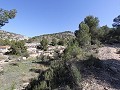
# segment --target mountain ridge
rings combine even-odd
[[[9,32],[4,30],[0,30],[0,39],[1,39],[5,40],[6,39],[18,41],[21,40],[26,40],[24,39],[28,40],[30,38],[28,37],[20,34],[12,33],[14,32]]]
[[[54,38],[58,40],[64,39],[62,40],[68,40],[74,38],[75,38],[75,36],[73,32],[69,31],[65,31],[63,32],[54,33],[50,34],[46,34],[37,36],[35,36],[29,39],[30,42],[38,42],[42,40],[44,38],[45,38],[50,42],[53,40],[51,39],[55,39]]]

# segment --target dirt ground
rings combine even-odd
[[[120,49],[120,45],[113,45],[113,46],[108,45],[103,47],[102,47],[98,49],[98,57],[101,61],[102,63],[102,67],[100,68],[92,67],[90,68],[86,68],[82,69],[82,74],[84,78],[82,82],[81,81],[83,88],[83,90],[120,90],[120,54],[118,52]]]
[[[44,67],[39,64],[33,63],[32,62],[34,61],[30,60],[26,60],[22,61],[18,61],[6,62],[0,61],[4,63],[1,64],[3,68],[3,73],[0,73],[0,90],[11,90],[11,88],[13,88],[17,90],[22,90],[22,88],[29,84],[29,83],[32,78],[35,78],[40,74],[29,70],[33,69],[37,69],[35,68],[40,69],[38,68],[42,69],[46,69]]]

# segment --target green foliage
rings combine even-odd
[[[79,84],[81,80],[81,76],[80,72],[76,66],[74,65],[73,64],[70,68],[70,71],[72,72],[70,72],[72,76],[73,80],[74,83],[79,86]]]
[[[5,53],[7,54],[16,55],[23,55],[27,53],[27,49],[24,42],[22,41],[12,41],[11,48],[10,47],[10,52]]]
[[[53,69],[53,77],[52,84],[52,88],[56,88],[60,86],[69,85],[70,85],[72,81],[71,80],[71,76],[68,69],[66,69],[68,68],[64,66],[64,63],[62,67],[61,68],[61,64],[60,66]]]
[[[114,21],[113,26],[113,27],[118,28],[120,28],[120,15],[119,15],[113,19],[113,23]]]
[[[45,50],[47,50],[48,42],[48,40],[44,38],[43,38],[41,42],[40,43],[40,49]]]
[[[35,90],[46,90],[47,89],[47,85],[46,81],[41,81],[40,83],[40,87],[39,85],[38,89]]]
[[[50,80],[48,81],[52,80],[53,76],[53,69],[51,68],[45,72],[44,76],[45,80]]]
[[[68,61],[69,60],[75,58],[80,59],[83,55],[82,51],[80,47],[76,45],[70,45],[64,50],[63,59]]]
[[[100,42],[105,43],[110,40],[108,39],[111,38],[111,33],[110,35],[109,33],[111,32],[111,28],[110,28],[106,25],[107,26],[98,27],[99,23],[99,19],[97,17],[91,16],[87,16],[84,20],[84,21],[79,24],[79,30],[76,30],[75,33],[76,39],[79,43],[80,46],[87,46],[93,44],[91,45],[95,45],[95,44],[99,45],[102,43]],[[112,36],[114,39],[115,37]],[[116,38],[119,39],[119,37]],[[113,31],[112,34],[113,36]]]
[[[9,21],[9,19],[13,19],[16,15],[17,11],[15,9],[9,10],[11,11],[7,10],[0,9],[0,28],[6,24],[4,23],[8,23]]]
[[[58,45],[60,45],[64,46],[65,44],[65,40],[61,40],[63,39],[59,40]]]
[[[4,39],[0,39],[0,45],[4,45],[2,46],[7,45],[11,45],[11,41],[7,40],[9,39],[2,40]]]
[[[97,34],[96,35],[97,39],[102,42],[103,42],[103,43],[107,41],[108,37],[107,39],[107,36],[109,33],[111,29],[106,25],[101,27],[100,27]]]
[[[85,24],[87,24],[89,28],[89,32],[91,37],[91,44],[96,44],[96,41],[100,40],[98,38],[99,31],[98,27],[99,23],[99,19],[96,17],[89,15],[91,16],[87,16],[84,20]]]
[[[57,40],[55,38],[53,39],[52,40],[51,45],[54,46],[58,45],[57,44]]]
[[[80,46],[85,46],[90,44],[91,39],[89,31],[89,29],[88,25],[83,22],[82,21],[79,25],[79,30],[76,30],[75,33],[76,38],[79,43]]]
[[[91,15],[90,16],[86,16],[86,18],[84,20],[85,24],[87,24],[90,30],[90,33],[92,29],[96,28],[99,24],[99,19],[98,18]]]
[[[15,84],[14,82],[11,86],[10,90],[14,90],[15,88]]]

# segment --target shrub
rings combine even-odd
[[[22,55],[23,53],[27,53],[27,47],[25,45],[24,41],[13,41],[10,49],[9,48],[10,51],[5,54],[16,55]]]
[[[64,46],[65,45],[65,41],[61,39],[60,41],[59,39],[58,45],[60,45]]]
[[[23,57],[29,58],[27,57],[31,56],[27,53],[29,52],[26,52],[23,54]]]
[[[80,72],[75,65],[71,65],[70,68],[70,72],[72,76],[73,80],[73,81],[75,84],[75,85],[79,86],[79,84],[81,80],[81,76]]]
[[[51,45],[54,46],[58,45],[57,44],[57,40],[55,38],[53,39],[52,40]]]
[[[44,38],[43,38],[41,42],[39,43],[42,45],[38,46],[40,49],[41,49],[46,51],[47,49],[48,44],[48,40]]]
[[[36,90],[46,90],[47,89],[47,85],[46,81],[41,81],[40,84],[39,88]]]
[[[68,60],[72,59],[73,58],[79,59],[83,56],[82,49],[76,45],[72,45],[72,46],[69,45],[64,51],[63,55],[63,59]]]

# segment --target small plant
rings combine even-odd
[[[53,39],[52,40],[51,45],[54,46],[58,45],[57,44],[57,40],[55,38]]]
[[[40,45],[41,43],[40,48],[45,51],[47,50],[48,43],[48,40],[44,38],[43,38],[41,42],[40,41]]]
[[[14,82],[11,86],[10,90],[14,90],[15,88],[15,84]]]
[[[36,90],[46,90],[48,88],[47,85],[46,81],[44,81],[40,82],[40,84],[39,89]]]
[[[59,39],[58,45],[60,45],[64,46],[65,45],[65,41],[61,39],[60,41]]]
[[[63,59],[67,60],[67,61],[74,58],[79,59],[83,56],[82,49],[76,45],[71,45],[73,46],[69,46],[64,50]]]
[[[73,80],[74,83],[79,86],[79,84],[81,80],[81,76],[80,72],[75,65],[71,65],[70,69],[71,71],[71,73]]]

